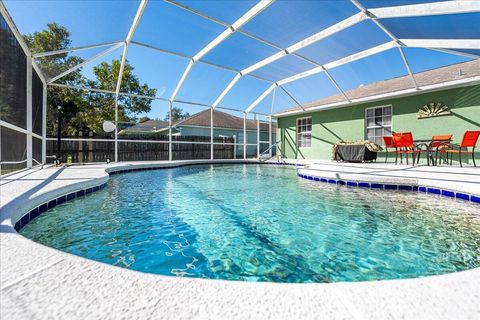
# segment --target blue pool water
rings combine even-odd
[[[354,281],[407,278],[453,272],[480,266],[480,214],[477,205],[413,192],[379,191],[333,186],[297,178],[295,170],[265,165],[205,165],[162,170],[134,172],[112,176],[105,189],[55,207],[34,220],[21,230],[21,234],[40,243],[80,256],[122,267],[156,274],[253,281],[296,282],[319,282]]]

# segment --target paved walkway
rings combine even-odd
[[[52,168],[22,172],[1,181],[0,246],[0,319],[150,319],[168,318],[173,319],[202,318],[221,319],[313,319],[317,318],[332,319],[480,319],[480,268],[452,274],[414,279],[354,283],[302,284],[259,283],[171,277],[143,273],[112,266],[68,254],[36,243],[17,234],[12,226],[22,213],[54,197],[83,188],[95,186],[109,180],[105,169],[145,166],[166,166],[172,163],[145,163],[81,166],[65,168]],[[346,175],[348,170],[355,174],[381,176],[385,170],[391,175],[433,175],[438,168],[411,168],[372,166],[351,166],[335,164],[318,163],[310,166],[310,170],[332,174]],[[450,168],[450,174],[440,173],[443,181],[478,183],[478,169],[462,169]]]

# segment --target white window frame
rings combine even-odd
[[[369,140],[375,143],[374,139],[369,139],[368,134],[368,129],[388,128],[389,127],[391,132],[393,133],[393,107],[392,103],[387,105],[382,105],[371,107],[365,109],[364,120],[364,134],[365,140]],[[368,110],[373,110],[381,108],[387,108],[385,107],[389,107],[391,111],[390,114],[390,125],[384,125],[383,122],[383,113],[382,116],[382,125],[377,125],[369,126],[368,123]],[[384,146],[384,142],[382,138],[381,146]],[[374,138],[376,137],[374,134]]]
[[[296,118],[295,129],[296,127],[296,147],[299,149],[308,149],[312,148],[312,132],[313,126],[312,117],[310,116],[308,117],[306,117]],[[310,131],[301,131],[300,133],[299,128],[302,126],[300,125],[299,127],[299,122],[303,120],[307,120],[308,118],[310,121]],[[310,136],[310,145],[308,146],[303,146],[301,143],[300,145],[300,141],[299,137],[303,134],[309,134]]]

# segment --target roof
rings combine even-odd
[[[127,128],[125,130],[129,131],[142,132],[146,132],[157,131],[163,128],[168,127],[168,123],[167,121],[153,120],[148,120],[143,122]]]
[[[480,76],[480,59],[477,59],[469,61],[455,64],[414,74],[416,82],[419,87],[423,87],[431,85],[459,80]],[[414,87],[409,75],[393,78],[369,84],[350,90],[344,92],[350,100],[358,99],[392,93],[414,88]],[[333,104],[347,101],[341,93],[331,96],[304,104],[303,108],[307,110],[310,108]],[[283,110],[282,113],[296,110],[300,111],[301,107],[297,107],[286,110]]]
[[[227,113],[216,110],[214,110],[214,127],[217,128],[236,129],[243,130],[243,118],[237,117]],[[176,122],[173,126],[182,127],[190,126],[195,127],[206,127],[210,128],[210,109],[206,109],[187,118]],[[134,132],[145,132],[160,131],[163,129],[168,128],[168,121],[148,120],[147,121],[137,124],[126,129],[123,131]],[[247,130],[256,130],[257,126],[257,121],[249,119],[246,119]],[[269,130],[267,122],[261,121],[260,124],[261,131],[267,131]],[[276,130],[276,124],[272,123],[272,130]]]
[[[224,112],[219,111],[214,108],[213,115],[213,124],[215,128],[219,128],[236,129],[243,130],[243,123],[244,119]],[[210,116],[211,112],[210,109],[207,109],[195,114],[190,117],[179,121],[174,125],[178,127],[184,126],[201,127],[210,127]],[[257,130],[257,120],[247,119],[246,122],[246,130]],[[269,131],[268,122],[260,121],[260,131]],[[272,125],[272,130],[275,130],[276,126],[274,122]]]

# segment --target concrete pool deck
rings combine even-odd
[[[345,283],[294,284],[245,282],[171,277],[138,272],[97,262],[62,252],[31,241],[15,232],[13,225],[25,212],[61,195],[102,184],[109,180],[106,171],[155,166],[161,167],[212,162],[212,161],[145,162],[91,165],[55,168],[33,169],[17,173],[1,180],[0,233],[0,319],[106,319],[129,318],[137,319],[158,318],[205,318],[312,319],[316,318],[341,319],[480,319],[480,268],[444,275],[412,279]],[[435,167],[382,164],[343,164],[324,161],[309,161],[306,168],[298,170],[314,176],[350,180],[423,185],[480,195],[480,168]]]

